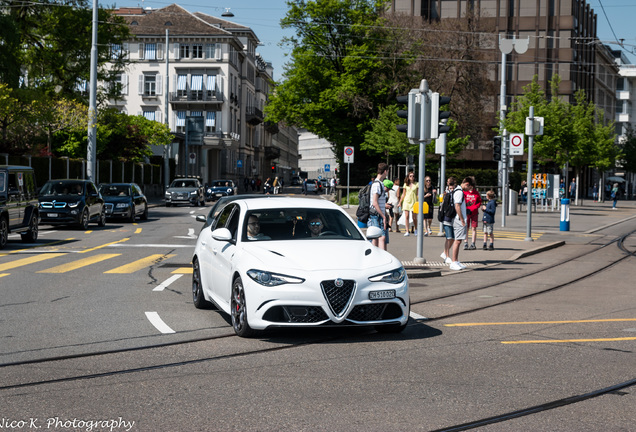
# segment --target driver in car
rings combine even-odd
[[[311,237],[317,237],[321,234],[323,226],[323,223],[319,216],[315,216],[310,219],[308,224]]]
[[[248,240],[268,240],[272,238],[260,232],[260,223],[258,217],[254,215],[250,215],[248,219],[247,234]]]

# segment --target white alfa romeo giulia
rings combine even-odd
[[[200,232],[192,260],[193,269],[192,288],[195,308],[208,308],[214,305],[230,316],[235,332],[240,336],[247,337],[270,327],[337,326],[374,326],[378,331],[399,332],[405,328],[409,317],[409,299],[408,280],[403,266],[393,255],[372,245],[348,215],[339,207],[331,202],[308,198],[262,198],[238,199],[228,203]],[[368,238],[377,236],[381,230],[370,227],[367,231]]]

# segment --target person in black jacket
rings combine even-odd
[[[495,215],[497,204],[495,198],[495,194],[493,190],[489,190],[486,195],[488,199],[488,203],[482,206],[483,218],[483,227],[484,237],[483,250],[494,250],[494,229]],[[487,241],[489,235],[490,237],[490,244],[487,248]]]

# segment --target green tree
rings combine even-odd
[[[52,94],[73,99],[78,97],[87,98],[89,93],[80,87],[89,81],[92,40],[92,4],[87,0],[46,0],[35,3],[0,0],[0,7],[6,12],[3,18],[4,24],[16,34],[10,39],[4,28],[1,34],[3,40],[11,40],[9,55],[15,61],[5,66],[7,70],[2,75],[11,88],[26,87],[36,88],[41,92]],[[98,80],[107,81],[112,75],[105,67],[105,62],[111,62],[115,70],[122,71],[124,66],[124,52],[111,50],[112,45],[121,47],[124,41],[129,39],[130,33],[122,18],[105,9],[98,10]]]
[[[620,163],[625,170],[629,172],[636,173],[636,134],[633,128],[630,127],[627,131],[624,138],[620,144],[621,150]]]

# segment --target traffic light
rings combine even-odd
[[[271,172],[274,173],[276,172],[276,166],[277,165],[273,164],[271,166]]]
[[[502,155],[502,138],[496,135],[493,139],[493,160],[496,161],[501,161]]]
[[[431,102],[430,139],[437,139],[440,134],[449,132],[451,127],[444,125],[440,125],[441,121],[450,117],[450,111],[440,111],[441,107],[449,104],[451,100],[451,97],[441,96],[437,92],[433,92],[430,94]]]
[[[398,117],[407,119],[407,124],[396,125],[397,131],[406,133],[410,144],[418,144],[420,137],[420,129],[421,105],[418,99],[420,97],[420,93],[418,89],[411,89],[408,95],[397,96],[398,103],[407,104],[407,110],[398,110],[397,113]]]

